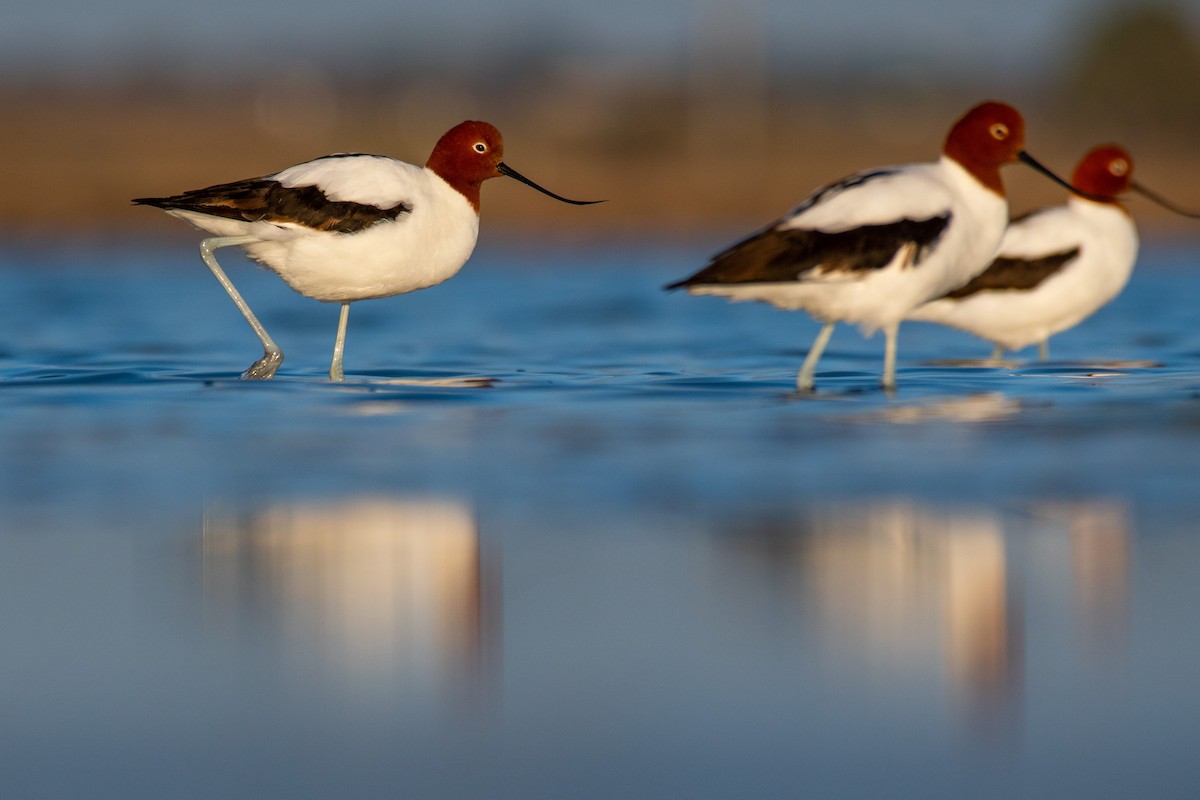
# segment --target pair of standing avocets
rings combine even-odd
[[[950,129],[939,161],[861,172],[817,190],[787,216],[715,256],[704,270],[669,287],[804,310],[824,324],[797,377],[798,390],[811,391],[816,366],[837,321],[857,324],[866,334],[882,329],[887,337],[883,386],[894,387],[897,328],[905,318],[933,320],[968,330],[1011,349],[1039,341],[1078,322],[1121,291],[1136,255],[1136,232],[1117,197],[1132,184],[1132,160],[1120,147],[1097,148],[1083,159],[1070,186],[1024,152],[1024,120],[1012,106],[988,101],[971,109]],[[504,164],[500,131],[488,123],[468,120],[441,136],[424,168],[377,155],[339,154],[315,159],[268,176],[133,202],[159,207],[214,235],[201,241],[201,257],[237,305],[261,341],[265,353],[242,377],[273,378],[284,356],[220,267],[213,254],[219,247],[238,246],[306,297],[342,304],[329,377],[342,381],[345,333],[350,303],[428,288],[457,274],[477,242],[481,182],[507,175],[563,202],[586,205],[550,192]],[[1067,204],[1009,224],[1000,167],[1021,160],[1077,194]]]

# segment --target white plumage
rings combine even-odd
[[[838,233],[888,226],[905,219],[916,221],[945,218],[947,223],[930,244],[900,238],[888,245],[894,253],[884,266],[869,270],[844,269],[842,258],[834,255],[788,282],[752,282],[733,284],[697,284],[688,288],[692,294],[724,296],[734,301],[757,300],[788,310],[804,310],[820,321],[856,324],[865,335],[896,326],[913,307],[962,283],[970,277],[973,266],[987,261],[1004,231],[1007,211],[1004,199],[982,185],[953,160],[944,157],[937,162],[888,168],[872,179],[838,191],[778,222],[778,229]]]
[[[315,159],[264,177],[218,185],[165,198],[142,198],[133,202],[159,207],[215,236],[201,242],[201,257],[233,299],[264,346],[264,356],[246,371],[245,378],[272,378],[282,362],[282,354],[218,264],[212,252],[221,247],[238,246],[304,296],[342,305],[330,374],[332,381],[343,378],[342,358],[349,303],[360,300],[401,294],[439,284],[458,272],[473,252],[478,233],[481,182],[505,174],[566,203],[584,204],[553,194],[503,164],[503,141],[499,131],[486,122],[466,121],[442,135],[424,168],[379,155],[339,154]]]
[[[787,216],[713,257],[707,268],[666,288],[684,287],[692,294],[720,295],[733,300],[759,300],[787,310],[803,310],[824,324],[796,379],[799,391],[812,390],[815,367],[837,322],[857,324],[866,335],[881,328],[887,337],[882,384],[887,388],[894,386],[896,336],[899,324],[914,308],[964,283],[987,266],[1006,228],[1007,210],[999,168],[1019,159],[1061,182],[1024,152],[1024,120],[1013,107],[990,101],[972,108],[950,129],[939,161],[860,172],[818,190]]]
[[[223,237],[252,236],[256,241],[241,245],[251,258],[278,274],[293,290],[307,297],[326,302],[347,302],[391,296],[433,286],[455,276],[475,249],[480,218],[467,199],[431,170],[372,155],[322,159],[293,167],[268,178],[285,187],[313,186],[331,201],[389,208],[403,201],[414,209],[393,223],[383,222],[352,233],[317,231],[299,222],[229,219],[187,210],[167,211],[201,229]],[[355,179],[370,178],[356,192]]]
[[[963,330],[992,342],[996,347],[993,357],[1037,343],[1046,357],[1048,337],[1075,326],[1118,295],[1128,282],[1137,256],[1138,238],[1133,220],[1116,198],[1131,185],[1133,160],[1125,150],[1112,145],[1095,148],[1080,161],[1071,183],[1092,197],[1070,196],[1065,205],[1045,209],[1012,221],[989,268],[964,286],[911,312],[909,319],[936,322]]]

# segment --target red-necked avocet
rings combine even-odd
[[[1134,222],[1119,198],[1131,188],[1162,204],[1162,198],[1133,181],[1133,159],[1125,149],[1115,145],[1101,145],[1090,150],[1076,166],[1071,183],[1089,196],[1070,195],[1064,205],[1039,210],[1011,220],[991,266],[965,285],[915,309],[907,318],[935,322],[969,332],[994,344],[993,361],[1001,358],[1005,350],[1016,350],[1037,343],[1041,360],[1048,358],[1048,337],[1074,327],[1118,295],[1128,283],[1136,259],[1139,240]],[[1166,202],[1171,211],[1191,215]]]
[[[203,261],[227,291],[262,343],[264,355],[243,374],[243,378],[272,379],[284,356],[214,258],[215,249],[240,246],[249,257],[278,274],[293,290],[313,299],[342,304],[329,378],[343,380],[343,351],[350,302],[386,297],[433,286],[455,275],[471,255],[478,236],[481,182],[494,177],[509,176],[561,201],[581,205],[596,201],[567,200],[526,178],[504,163],[501,132],[487,122],[465,121],[441,136],[424,167],[377,155],[337,154],[314,159],[271,175],[212,186],[169,197],[134,199],[134,203],[158,207],[211,234],[199,244]]]
[[[939,161],[863,171],[820,188],[786,216],[713,257],[706,268],[665,288],[685,288],[692,294],[720,295],[736,301],[758,300],[789,310],[802,309],[824,324],[796,377],[799,392],[811,391],[816,366],[837,322],[857,323],[866,336],[881,328],[887,337],[882,385],[890,390],[895,384],[896,335],[900,323],[914,308],[969,281],[992,261],[1009,217],[999,168],[1018,159],[1063,185],[1068,185],[1024,152],[1025,124],[1018,110],[998,102],[985,102],[970,109],[949,131]]]

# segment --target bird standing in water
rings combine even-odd
[[[881,328],[887,337],[882,385],[888,390],[895,386],[896,338],[899,324],[914,308],[961,285],[988,266],[1003,235],[1008,217],[1000,167],[1020,160],[1065,186],[1070,186],[1025,153],[1025,123],[1018,110],[999,102],[985,102],[970,109],[949,131],[939,161],[863,171],[820,188],[786,216],[713,257],[707,267],[666,289],[683,288],[693,294],[721,295],[735,301],[758,300],[789,310],[802,309],[824,324],[796,377],[800,392],[812,391],[816,366],[837,322],[855,323],[868,335]]]
[[[250,379],[272,379],[284,356],[215,259],[216,249],[240,246],[250,258],[278,274],[293,289],[306,297],[342,304],[329,376],[332,381],[343,381],[343,356],[349,305],[354,301],[402,294],[436,285],[455,275],[471,255],[478,236],[481,182],[494,177],[510,176],[562,202],[583,205],[598,201],[566,200],[521,175],[504,163],[501,132],[487,122],[465,121],[441,136],[424,168],[380,155],[336,154],[315,159],[267,176],[212,186],[168,197],[134,199],[134,203],[158,207],[213,235],[200,243],[201,257],[235,303],[260,340],[265,354],[241,376]]]
[[[908,319],[935,322],[972,333],[995,344],[992,359],[1001,359],[1005,350],[1017,350],[1037,342],[1041,360],[1047,360],[1049,337],[1077,325],[1122,292],[1129,279],[1139,250],[1136,227],[1120,197],[1131,189],[1163,205],[1162,198],[1133,181],[1133,157],[1123,148],[1112,144],[1092,148],[1078,163],[1070,183],[1088,196],[1069,195],[1065,205],[1047,208],[1016,218],[1010,223],[992,264],[968,283],[912,311]],[[1166,202],[1166,208],[1186,216],[1193,215]]]

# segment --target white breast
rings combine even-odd
[[[1010,226],[997,255],[1013,258],[1033,259],[1078,249],[1079,256],[1032,289],[998,289],[981,291],[960,299],[940,299],[916,309],[909,318],[941,323],[964,330],[1014,351],[1035,343],[1076,325],[1119,294],[1129,280],[1136,257],[1138,244],[1135,225],[1122,208],[1072,197],[1065,206],[1049,209]]]

